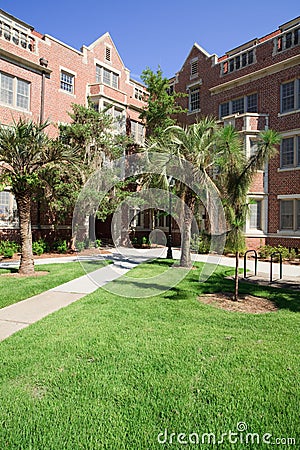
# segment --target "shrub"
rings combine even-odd
[[[100,248],[102,244],[102,243],[101,239],[96,239],[95,242],[95,246],[96,248]]]
[[[201,254],[206,254],[208,253],[210,249],[211,239],[209,235],[205,233],[200,234],[202,235],[193,235],[191,239],[191,249]]]
[[[37,240],[39,241],[34,241],[32,244],[32,250],[34,255],[40,255],[47,251],[48,249],[48,244],[42,239]]]
[[[281,245],[275,246],[266,245],[261,247],[260,246],[259,253],[260,258],[266,259],[270,258],[272,254],[274,254],[274,258],[273,256],[274,261],[277,261],[279,259],[279,255],[277,254],[281,254],[282,258],[283,259],[287,259],[289,256],[289,249]]]
[[[77,241],[79,242],[76,242],[76,248],[78,252],[82,252],[80,251],[84,250],[85,246],[85,242],[81,241]]]
[[[290,261],[294,261],[296,259],[297,253],[296,255],[296,250],[292,248],[289,252],[288,258]]]
[[[65,240],[58,240],[54,245],[54,249],[58,251],[60,253],[67,253],[68,248],[67,241]]]
[[[13,257],[14,253],[16,253],[19,251],[20,247],[16,242],[12,241],[1,241],[0,244],[0,255],[1,255],[5,258],[9,258]]]

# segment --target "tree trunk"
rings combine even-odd
[[[239,289],[239,252],[236,252],[235,255],[236,262],[235,269],[235,283],[234,294],[234,298],[233,296],[234,301],[238,301]]]
[[[188,191],[185,196],[185,205],[183,213],[183,229],[181,239],[181,251],[180,266],[190,268],[192,265],[190,248],[191,236],[191,227],[193,219],[194,207],[195,202],[192,194]]]
[[[31,198],[30,194],[26,193],[27,194],[16,196],[16,200],[18,208],[19,218],[20,224],[21,246],[21,258],[19,270],[19,274],[30,275],[34,273],[34,262],[32,250],[32,244],[31,221],[30,213],[31,207]]]

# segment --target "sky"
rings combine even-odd
[[[171,77],[181,68],[195,41],[208,52],[220,56],[226,52],[252,39],[261,37],[273,31],[286,22],[300,16],[300,0],[289,0],[285,3],[280,0],[262,0],[255,2],[236,0],[181,0],[152,0],[148,1],[138,0],[85,0],[81,1],[75,0],[0,0],[0,8],[27,23],[43,34],[48,34],[79,50],[82,45],[89,45],[104,33],[109,32],[126,67],[130,69],[132,78],[138,79],[145,68],[149,67],[155,71],[160,65],[164,76]]]

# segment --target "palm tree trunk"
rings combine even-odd
[[[183,229],[181,239],[181,250],[180,267],[186,267],[188,268],[192,266],[190,247],[191,237],[191,227],[193,219],[194,207],[195,201],[191,193],[187,192],[185,196],[185,205],[183,213]]]
[[[235,266],[235,284],[234,295],[233,299],[234,301],[238,301],[239,291],[239,276],[238,278],[239,272],[239,254],[238,250],[235,254],[236,263]]]
[[[31,199],[30,194],[27,193],[23,195],[17,195],[16,198],[18,209],[20,225],[21,245],[21,258],[19,270],[19,274],[30,275],[34,273],[34,262],[32,250],[32,243],[31,220],[30,214],[31,206]]]

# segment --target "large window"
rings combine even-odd
[[[298,79],[285,83],[281,85],[281,113],[291,112],[295,110],[300,109],[300,79]]]
[[[191,112],[195,112],[199,110],[200,110],[200,88],[198,87],[194,87],[196,88],[191,88],[189,92],[189,111]]]
[[[24,110],[29,111],[30,103],[30,83],[26,81],[10,75],[5,74],[0,71],[0,99],[1,103]]]
[[[258,97],[257,93],[253,93],[246,96],[231,100],[227,102],[220,104],[219,108],[219,112],[220,118],[224,117],[228,115],[235,114],[239,113],[242,114],[246,112],[258,112]]]
[[[292,230],[296,231],[300,229],[300,199],[289,199],[285,200],[280,200],[280,228],[283,230]]]
[[[295,167],[300,166],[300,136],[298,135],[299,136],[294,136],[286,138],[283,138],[281,142],[280,154],[281,158],[281,168]]]
[[[74,94],[74,75],[66,72],[67,71],[61,71],[60,78],[60,87],[61,89],[70,93]]]
[[[18,225],[18,220],[17,207],[16,202],[14,197],[11,193],[10,191],[1,191],[0,194],[0,226],[5,227],[14,226]]]
[[[103,83],[112,87],[118,89],[119,85],[119,75],[116,73],[106,68],[97,65],[96,68],[96,82],[99,83]]]

